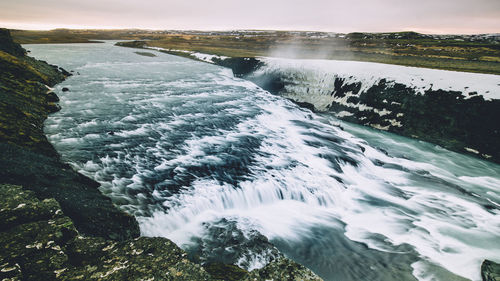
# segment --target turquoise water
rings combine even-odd
[[[480,280],[479,267],[484,258],[500,261],[500,166],[443,149],[434,145],[342,122],[330,116],[312,113],[280,97],[271,95],[250,82],[233,77],[229,69],[156,52],[156,57],[139,56],[131,49],[112,46],[112,41],[103,44],[25,45],[35,57],[74,71],[75,75],[54,88],[61,99],[62,110],[50,116],[45,125],[45,132],[65,161],[102,184],[101,191],[112,199],[117,206],[138,217],[143,235],[168,237],[204,261],[219,261],[238,264],[248,269],[260,267],[278,254],[271,242],[284,254],[307,266],[327,280],[464,280]],[[62,87],[68,87],[70,92],[61,92]]]

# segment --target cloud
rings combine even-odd
[[[131,27],[159,29],[275,29],[318,30],[344,32],[355,31],[395,31],[409,28],[439,32],[500,32],[500,0],[420,0],[416,1],[398,0],[355,0],[345,1],[317,0],[213,0],[209,1],[183,0],[151,0],[147,1],[129,0],[17,0],[0,2],[0,24],[42,26],[98,26],[127,28]]]

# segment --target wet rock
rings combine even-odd
[[[63,87],[62,90],[62,92],[68,92],[69,90],[69,88],[65,87]]]
[[[229,264],[217,263],[209,263],[202,266],[205,268],[205,269],[213,278],[218,279],[231,281],[236,280],[242,280],[247,274],[248,276],[248,271],[242,269],[237,266]]]
[[[55,103],[48,103],[46,107],[48,112],[50,113],[54,113],[60,111],[61,109],[60,105],[59,105]]]
[[[486,260],[482,263],[481,268],[481,272],[482,280],[485,281],[500,281],[500,264],[493,262],[489,260]]]
[[[298,106],[309,109],[310,110],[313,112],[315,112],[316,111],[314,105],[310,103],[306,102],[302,102],[296,101],[292,99],[288,99],[291,101],[298,105]]]
[[[47,92],[46,101],[49,102],[59,102],[60,100],[59,98],[54,92],[50,91],[51,92]]]
[[[74,75],[63,68],[61,67],[60,67],[58,68],[61,73],[67,77],[70,76]]]
[[[146,52],[133,52],[135,53],[142,56],[151,57],[156,57],[156,55],[152,53]]]
[[[187,249],[190,254],[190,258],[206,264],[235,264],[244,268],[249,268],[257,255],[260,261],[265,264],[275,259],[283,257],[276,247],[269,242],[267,238],[255,230],[248,231],[244,231],[239,228],[237,221],[225,218],[217,221],[203,224],[204,228],[203,237],[197,237],[193,238],[188,249]]]
[[[262,280],[297,280],[295,281],[304,280],[315,280],[319,281],[323,279],[321,279],[311,271],[303,266],[285,258],[280,258],[273,261],[261,269],[257,269],[250,272],[243,280],[247,281]]]
[[[46,220],[56,217],[57,213],[62,213],[59,204],[53,199],[48,199],[41,201],[35,198],[34,193],[28,190],[26,190],[18,186],[11,186],[8,188],[4,188],[0,185],[0,198],[3,198],[0,205],[0,221],[3,228],[7,229],[20,224],[26,223],[31,221]]]
[[[264,64],[261,61],[255,58],[243,57],[236,57],[232,58],[223,58],[225,59],[218,58],[211,59],[214,63],[222,66],[227,67],[232,69],[233,73],[236,77],[243,77],[246,75],[251,73],[256,70]]]

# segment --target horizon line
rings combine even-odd
[[[61,27],[49,28],[33,29],[4,27],[0,24],[0,28],[19,31],[43,31],[72,30],[76,31],[81,30],[110,31],[128,30],[147,31],[182,31],[205,32],[220,32],[243,31],[285,32],[315,32],[339,34],[362,33],[376,34],[393,33],[399,33],[412,32],[425,35],[491,35],[500,34],[500,32],[467,33],[438,33],[415,31],[411,29],[404,29],[397,31],[357,31],[343,32],[319,30],[299,29],[267,29],[249,28],[227,29],[174,29],[152,28],[124,27],[96,27],[92,26],[86,27]]]

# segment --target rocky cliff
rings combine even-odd
[[[343,120],[434,143],[453,151],[469,154],[495,162],[500,163],[500,118],[500,76],[494,75],[465,73],[356,62],[347,62],[312,60],[308,61],[269,59],[232,58],[230,59],[211,59],[214,63],[232,68],[235,75],[252,81],[268,91],[285,97],[315,111],[328,112]]]
[[[0,29],[0,152],[0,238],[0,279],[5,280],[322,280],[308,269],[284,257],[277,258],[261,269],[248,272],[233,265],[217,264],[197,264],[187,259],[187,253],[165,238],[139,237],[139,227],[135,218],[115,208],[109,199],[99,192],[98,183],[74,171],[69,165],[65,164],[43,134],[43,123],[49,113],[59,110],[58,97],[49,89],[71,74],[63,69],[29,57],[21,46],[13,42],[7,29]]]

